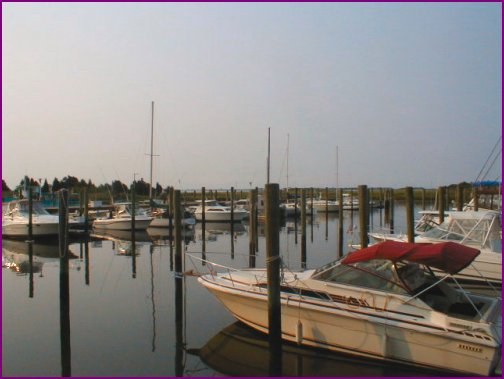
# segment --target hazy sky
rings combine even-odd
[[[197,188],[262,187],[266,180],[267,136],[271,127],[271,181],[289,187],[335,186],[338,177],[340,186],[418,186],[431,187],[475,180],[502,132],[502,3],[54,3],[2,3],[2,177],[12,189],[25,175],[50,181],[70,175],[99,184],[119,179],[129,185],[135,175],[149,182],[151,122],[151,101],[155,101],[154,130],[154,182],[184,189]],[[501,179],[501,156],[487,179]]]

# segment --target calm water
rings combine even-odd
[[[2,376],[228,376],[267,375],[268,363],[265,338],[238,323],[213,296],[197,283],[196,276],[185,275],[181,281],[175,277],[173,256],[165,237],[139,233],[135,247],[136,255],[132,255],[132,244],[119,235],[88,242],[72,242],[69,247],[73,257],[70,261],[69,280],[69,310],[65,309],[66,301],[60,301],[60,264],[57,242],[34,245],[34,259],[30,269],[27,243],[3,240],[2,311]],[[426,375],[430,373],[374,363],[316,350],[287,345],[283,351],[284,376],[363,376]],[[229,234],[230,225],[207,224],[205,243],[206,259],[234,267],[250,267],[248,253],[249,240],[247,224],[236,225],[234,237]],[[307,268],[323,265],[337,256],[338,215],[318,214],[307,227]],[[281,229],[280,244],[284,263],[294,270],[301,267],[301,236],[295,234],[295,222],[287,222]],[[185,251],[201,257],[203,246],[200,224],[186,236]],[[345,212],[345,244],[358,241],[358,231],[352,234],[350,212]],[[259,249],[255,263],[256,267],[265,267],[265,244],[263,228],[260,228]],[[405,208],[397,204],[395,212],[396,229],[405,231]],[[185,257],[184,271],[206,269]],[[373,211],[373,225],[375,229],[380,226],[380,211]],[[354,214],[353,223],[358,225],[358,213]]]

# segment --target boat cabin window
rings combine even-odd
[[[411,262],[404,263],[399,261],[397,264],[397,273],[401,279],[411,292],[418,292],[422,286],[427,282],[426,273],[421,268],[419,264]]]
[[[406,289],[401,286],[396,276],[392,261],[386,260],[372,260],[365,262],[360,262],[350,265],[327,265],[320,268],[315,272],[313,278],[319,280],[329,282],[345,284],[368,288],[376,290],[401,294],[407,294]]]

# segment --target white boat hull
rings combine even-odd
[[[490,375],[495,367],[500,357],[500,350],[497,345],[484,340],[480,342],[466,337],[463,333],[459,333],[440,328],[434,328],[420,320],[416,323],[407,322],[384,311],[378,312],[376,306],[369,301],[363,306],[362,300],[355,299],[357,303],[347,304],[340,302],[335,306],[330,303],[306,297],[300,300],[299,297],[283,295],[281,300],[282,338],[307,345],[362,356],[469,374]],[[237,319],[262,332],[268,333],[268,307],[266,290],[239,288],[217,284],[207,275],[198,280],[219,299],[222,303]],[[298,322],[302,322],[302,339],[298,333]]]
[[[169,226],[169,219],[167,218],[154,218],[151,222],[149,226],[149,227],[168,228]],[[187,218],[182,220],[182,225],[186,227],[189,227],[194,225],[195,223],[195,219],[193,218]]]
[[[230,212],[205,212],[205,222],[230,222],[232,221]],[[234,211],[233,220],[235,222],[239,222],[248,216],[248,212],[240,211]],[[197,221],[203,221],[203,213],[194,213],[195,217]]]
[[[121,230],[132,230],[132,218],[117,219],[111,218],[113,219],[96,219],[93,223],[93,227],[98,229]],[[135,230],[146,230],[149,226],[153,218],[147,217],[143,217],[141,218],[135,219]]]
[[[34,237],[41,236],[54,236],[58,235],[59,231],[59,223],[36,223],[36,222],[32,224],[32,234]],[[2,224],[2,235],[12,237],[28,237],[28,224],[15,223],[11,224]]]

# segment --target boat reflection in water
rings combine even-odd
[[[24,241],[18,240],[2,239],[2,267],[8,268],[20,274],[37,273],[41,272],[44,264],[52,262],[59,262],[60,257],[58,240],[44,241],[36,241],[31,244],[33,259],[30,263],[30,244]],[[79,257],[68,248],[69,259],[74,259]],[[80,269],[79,262],[75,261],[70,267]],[[31,272],[30,270],[31,263]]]
[[[247,377],[269,376],[269,364],[270,356],[268,336],[253,329],[240,322],[235,322],[224,329],[208,341],[202,349],[190,349],[189,353],[198,355],[203,362],[213,369],[225,375]],[[325,350],[299,346],[293,343],[284,342],[282,346],[282,376],[318,376],[322,377],[335,376],[439,376],[438,372],[401,365],[368,360],[332,352]]]

